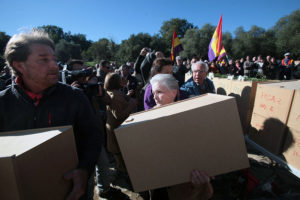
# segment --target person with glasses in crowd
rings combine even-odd
[[[180,89],[180,90],[185,92],[187,93],[189,97],[194,96],[196,96],[208,93],[215,93],[215,88],[213,82],[209,79],[207,77],[208,71],[208,67],[207,63],[200,61],[199,61],[191,65],[192,71],[192,77],[184,83]]]

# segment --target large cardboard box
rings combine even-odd
[[[286,162],[299,170],[300,170],[300,130],[292,129],[294,128],[289,128],[288,131],[284,146],[285,151],[284,152],[283,154],[286,161]]]
[[[189,181],[190,174],[193,169],[200,169],[205,171],[211,176],[249,167],[249,162],[247,156],[246,148],[235,99],[232,97],[213,94],[208,94],[178,102],[159,108],[131,115],[115,132],[133,187],[135,191],[141,191],[184,183]]]
[[[286,81],[288,82],[283,82],[262,84],[258,84],[257,89],[253,112],[251,123],[251,128],[249,132],[249,137],[255,142],[264,147],[270,151],[275,154],[281,154],[283,151],[284,141],[287,136],[287,124],[295,91],[295,90],[300,89],[300,81]]]
[[[213,81],[215,88],[217,94],[228,95],[231,93],[232,81],[233,80],[224,79],[226,78],[220,78],[214,77],[212,81]]]
[[[298,90],[296,90],[294,96],[293,101],[290,112],[287,124],[289,128],[290,127],[294,129],[300,131],[300,89]],[[300,80],[299,82],[299,88],[300,86]]]
[[[66,195],[70,192],[71,182],[64,180],[63,178],[63,174],[77,167],[78,162],[76,148],[74,139],[73,130],[71,126],[62,127],[35,129],[20,131],[0,132],[0,199],[10,200],[27,199],[34,200],[45,199],[54,200],[65,199]]]
[[[251,120],[254,103],[255,96],[256,92],[257,82],[255,81],[246,81],[234,80],[230,80],[223,78],[214,78],[213,80],[215,87],[217,95],[218,94],[233,96],[236,98],[239,114],[241,121],[243,129],[244,134],[248,133]]]
[[[253,81],[245,81],[233,80],[232,82],[231,91],[229,95],[232,96],[236,97],[237,104],[241,121],[244,133],[244,134],[248,133],[251,120],[254,103],[256,92],[257,86],[257,82]]]
[[[296,90],[294,96],[293,101],[290,112],[287,124],[288,128],[286,139],[284,142],[284,152],[283,154],[287,162],[296,168],[300,170],[300,90]],[[300,83],[299,81],[299,85],[300,87]]]
[[[286,125],[279,120],[280,119],[269,117],[271,118],[267,118],[259,114],[255,113],[253,113],[251,123],[251,127],[249,131],[249,135],[251,139],[271,152],[276,154],[280,154],[283,146],[284,141],[286,134],[285,135],[286,129]]]

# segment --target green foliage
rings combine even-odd
[[[5,49],[6,45],[10,38],[11,37],[4,32],[0,32],[0,53],[1,55],[4,54]]]
[[[56,51],[57,59],[62,62],[65,63],[70,59],[81,59],[81,54],[80,56],[81,48],[79,44],[75,44],[67,41],[63,39],[61,39],[56,45]]]
[[[275,36],[274,31],[270,30],[266,31],[262,28],[257,26],[252,26],[250,30],[247,32],[242,28],[244,27],[238,27],[235,32],[236,36],[232,43],[231,52],[227,53],[229,54],[231,58],[236,59],[243,57],[250,56],[256,56],[261,55],[265,57],[265,56],[270,55],[276,56],[275,51],[276,47],[275,42]]]
[[[43,30],[48,33],[50,37],[54,42],[56,44],[62,39],[64,39],[64,34],[63,29],[57,26],[51,25],[43,25],[45,26],[37,27]]]
[[[181,41],[183,45],[184,49],[184,50],[180,55],[191,58],[191,57],[197,55],[195,56],[201,57],[206,59],[207,57],[208,47],[212,36],[215,29],[215,27],[210,25],[211,24],[206,24],[200,29],[196,28],[187,30],[186,33]]]
[[[275,31],[277,56],[282,57],[285,52],[291,52],[293,57],[300,58],[300,47],[299,49],[300,43],[300,9],[299,9],[295,11],[294,11],[291,15],[280,18],[276,24],[273,28],[274,33]]]
[[[97,68],[95,67],[97,63],[98,62],[93,61],[89,61],[91,62],[86,62],[85,65],[90,67]]]
[[[66,41],[71,42],[77,44],[79,44],[81,46],[81,50],[84,51],[86,50],[91,46],[92,42],[92,41],[86,39],[86,36],[83,34],[76,34],[72,35],[69,31],[68,33],[65,33],[64,37]]]
[[[152,41],[152,37],[149,34],[145,33],[140,33],[136,35],[132,34],[129,38],[128,40],[123,40],[117,53],[117,60],[122,64],[128,61],[132,61],[134,62],[143,47],[151,47],[150,45]]]
[[[11,37],[4,32],[0,32],[0,68],[2,68],[5,64],[4,53],[6,45],[10,38]]]
[[[171,47],[173,35],[173,31],[176,31],[177,36],[180,38],[182,38],[185,34],[188,29],[194,28],[194,25],[188,22],[186,19],[172,18],[171,20],[165,21],[164,20],[163,24],[160,29],[159,32],[160,33],[162,38],[166,45],[169,45],[171,49]]]
[[[115,53],[116,55],[116,50],[117,48],[115,43],[111,40],[105,39],[107,38],[104,38],[100,39],[91,45],[82,55],[84,59],[89,61],[93,60],[99,63],[102,60],[110,60],[114,59]]]

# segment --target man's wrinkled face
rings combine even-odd
[[[157,106],[167,105],[168,104],[174,102],[177,92],[176,90],[170,90],[165,86],[159,83],[152,85],[152,91],[154,96],[154,100],[155,100]]]
[[[204,80],[207,75],[206,67],[202,65],[196,64],[193,69],[193,74],[192,72],[194,82],[200,84],[202,84]]]
[[[58,82],[59,74],[59,69],[57,65],[55,53],[53,49],[49,46],[42,44],[32,44],[30,47],[30,54],[25,62],[21,62],[22,67],[18,70],[22,73],[22,77],[24,82],[29,82],[32,84],[39,85],[39,87],[45,89],[57,83]]]

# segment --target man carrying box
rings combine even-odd
[[[9,41],[5,50],[5,56],[7,63],[16,77],[11,86],[0,93],[0,108],[1,112],[0,121],[0,131],[8,131],[69,125],[73,125],[75,139],[79,161],[78,167],[64,176],[68,180],[73,181],[73,188],[67,199],[78,199],[84,194],[88,178],[94,169],[101,147],[101,136],[102,132],[89,102],[83,93],[79,90],[58,82],[59,72],[56,60],[54,43],[47,34],[39,30],[33,30],[29,33],[24,33],[13,36]]]

